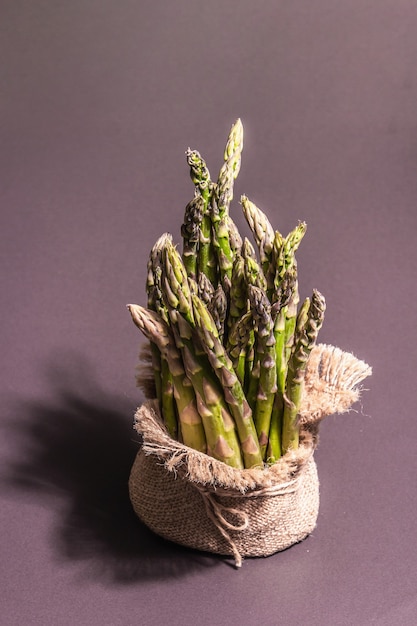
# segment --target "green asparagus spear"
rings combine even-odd
[[[161,413],[163,418],[172,437],[176,439],[178,422],[176,405],[174,395],[173,377],[168,363],[164,355],[160,354],[159,350],[155,343],[151,342],[151,349],[153,364],[160,368],[160,375],[156,374],[155,379],[160,379],[156,387]],[[148,273],[148,307],[157,312],[163,321],[168,322],[168,313],[162,297],[162,287],[161,283],[162,277],[162,251],[166,241],[171,241],[171,235],[165,234],[159,238],[151,252],[150,259],[151,268]],[[149,278],[153,274],[152,280]]]
[[[244,387],[244,391],[249,403],[252,407],[251,403],[249,399],[250,398],[249,389],[251,385],[252,381],[252,374],[254,369],[255,355],[255,332],[253,328],[252,328],[249,334],[248,342],[246,348],[245,372]]]
[[[198,279],[198,285],[197,292],[198,296],[202,299],[207,306],[211,301],[213,297],[215,291],[214,287],[208,278],[205,273],[200,273]]]
[[[229,234],[230,246],[233,253],[233,257],[235,258],[237,254],[241,253],[243,242],[237,227],[229,214],[228,224],[229,226]]]
[[[260,260],[265,276],[267,276],[270,265],[272,261],[272,257],[274,246],[275,233],[266,215],[253,203],[244,195],[241,198],[241,203],[245,217],[254,236],[259,252]]]
[[[233,369],[233,365],[224,348],[218,336],[215,324],[208,310],[198,297],[192,296],[197,335],[208,357],[210,364],[222,385],[225,398],[236,424],[244,460],[245,468],[263,465],[262,458],[251,411],[246,399],[241,385]]]
[[[185,208],[184,222],[181,228],[181,232],[183,239],[183,260],[188,276],[196,280],[197,278],[197,261],[198,251],[201,233],[201,226],[204,210],[204,199],[201,194],[197,194],[193,199]]]
[[[282,423],[284,404],[284,395],[278,391],[274,399],[273,409],[272,407],[268,444],[266,454],[266,462],[270,465],[274,464],[282,455],[282,446],[281,442],[282,438]]]
[[[149,340],[156,345],[165,359],[172,375],[172,382],[175,400],[177,405],[182,439],[185,445],[205,453],[207,449],[202,419],[197,409],[195,391],[186,375],[180,354],[176,346],[173,335],[168,326],[156,313],[136,305],[128,305],[133,321]],[[168,425],[168,429],[171,435],[173,430]]]
[[[166,300],[171,326],[176,344],[182,355],[185,371],[193,386],[196,394],[198,411],[202,419],[207,442],[207,450],[209,454],[231,466],[241,468],[243,467],[240,448],[234,423],[228,411],[222,393],[221,388],[204,352],[204,347],[195,342],[193,335],[195,324],[192,303],[192,299],[199,297],[190,292],[186,272],[180,256],[171,243],[165,247],[163,258],[164,262],[163,272]]]
[[[263,458],[265,458],[270,428],[272,410],[277,389],[277,380],[275,356],[275,348],[274,325],[271,315],[270,304],[264,291],[256,287],[248,286],[248,293],[251,307],[257,328],[256,350],[259,361],[259,380],[254,415],[254,420]]]
[[[284,306],[276,317],[274,327],[274,336],[276,340],[277,378],[277,390],[272,411],[267,454],[267,461],[270,465],[274,463],[281,457],[282,451],[282,426],[284,410],[284,401],[286,390],[288,366],[288,362],[285,350],[285,314],[286,308]],[[296,329],[300,328],[304,325],[310,304],[309,297],[304,302],[298,314]]]
[[[295,331],[295,340],[297,341],[300,337],[306,327],[307,322],[309,318],[309,313],[311,304],[311,300],[307,297],[304,301],[299,310],[297,315]]]
[[[288,305],[293,293],[293,274],[289,270],[284,276],[278,288],[273,292],[276,300],[271,308],[271,312],[274,323],[275,353],[277,380],[277,390],[274,401],[271,417],[271,421],[267,454],[267,463],[272,464],[280,458],[282,452],[281,445],[281,438],[284,407],[284,402],[288,365],[287,347],[286,343],[287,339],[286,330]]]
[[[242,253],[244,261],[244,272],[246,285],[260,288],[262,290],[266,290],[266,280],[261,268],[256,259],[254,248],[247,238],[245,238],[242,249]],[[260,357],[257,353],[256,346],[256,332],[253,341],[254,350],[248,352],[248,366],[249,371],[245,384],[248,402],[254,412],[258,393],[260,373]]]
[[[253,334],[253,318],[252,311],[248,311],[235,323],[231,332],[228,338],[228,353],[232,361],[235,372],[243,388],[244,386],[246,373],[248,349],[250,347],[251,339],[251,334]]]
[[[172,236],[165,232],[155,243],[149,255],[146,288],[148,299],[148,308],[157,312],[166,321],[168,321],[167,311],[163,301],[161,287],[161,279],[162,251],[167,241],[172,242]],[[158,347],[153,343],[151,343],[152,364],[154,372],[156,395],[162,413],[169,411],[169,405],[173,405],[171,378],[168,368],[164,364]]]
[[[170,241],[166,241],[163,251],[162,257],[163,261],[162,273],[163,279],[163,294],[165,299],[165,303],[169,312],[174,309],[184,314],[186,318],[190,323],[194,322],[192,313],[190,284],[188,278],[186,270],[180,255],[174,245]]]
[[[255,252],[253,247],[249,240],[245,237],[242,248],[242,254],[244,261],[244,272],[247,285],[252,285],[266,291],[267,283],[263,272],[256,258]]]
[[[215,323],[218,334],[220,339],[222,339],[224,334],[225,328],[225,322],[227,311],[227,300],[226,295],[220,283],[217,288],[214,292],[211,301],[206,305]]]
[[[272,245],[272,249],[269,255],[269,263],[265,261],[263,265],[262,264],[267,284],[267,296],[271,303],[274,303],[276,299],[275,288],[275,282],[277,267],[281,252],[282,246],[285,240],[279,231],[275,230]]]
[[[232,270],[230,294],[230,305],[228,317],[228,326],[230,331],[232,331],[236,322],[248,311],[247,288],[245,274],[245,263],[243,257],[238,253],[235,257]]]
[[[300,223],[284,240],[277,230],[275,236],[273,257],[277,255],[273,290],[272,294],[273,302],[274,331],[276,351],[277,381],[278,390],[274,406],[272,419],[274,434],[273,441],[277,442],[279,429],[283,417],[284,405],[283,398],[285,393],[288,363],[294,341],[294,331],[299,299],[297,277],[297,268],[295,253],[306,231],[306,223]],[[272,460],[278,453],[278,448],[268,452]]]
[[[217,252],[220,275],[222,280],[226,275],[230,280],[231,276],[234,254],[230,239],[229,208],[233,195],[233,183],[239,172],[241,160],[241,154],[243,146],[243,127],[239,118],[231,129],[225,149],[224,158],[224,163],[220,171],[217,184],[213,198],[211,209],[211,217],[213,225],[214,238],[213,239],[214,245]]]
[[[212,225],[209,206],[213,192],[214,186],[210,178],[210,173],[204,160],[198,151],[188,148],[186,155],[188,164],[190,168],[190,176],[196,188],[196,193],[203,197],[202,218],[200,228],[200,237],[198,257],[197,263],[199,272],[205,273],[212,283],[217,283],[217,274],[216,259],[213,247],[212,238]]]
[[[172,371],[166,358],[162,356],[161,361],[161,375],[162,387],[161,412],[168,431],[172,438],[177,439],[178,437],[178,420],[177,407],[175,399],[175,390]]]
[[[234,179],[236,179],[240,171],[241,159],[241,155],[243,147],[243,126],[239,117],[231,128],[225,148],[224,155],[224,159],[225,163],[229,162],[233,172]]]
[[[206,163],[198,151],[187,148],[186,154],[187,162],[190,168],[190,175],[193,183],[200,194],[201,194],[206,201],[209,196],[210,187],[211,183],[210,174],[208,169]]]
[[[319,330],[323,323],[325,308],[325,302],[324,298],[318,291],[314,290],[307,314],[303,311],[299,317],[299,325],[296,342],[293,353],[289,362],[287,382],[286,397],[283,420],[282,445],[284,453],[290,449],[294,449],[298,448],[299,429],[297,423],[297,418],[303,393],[305,373],[309,355],[316,342]]]
[[[197,407],[202,419],[207,442],[207,453],[233,467],[243,469],[243,465],[239,443],[237,436],[235,424],[225,401],[221,387],[210,366],[208,359],[200,355],[196,350],[192,327],[180,313],[176,312],[171,318],[175,320],[174,333],[177,345],[181,350],[186,372],[195,390],[197,399]]]
[[[249,361],[249,368],[246,373],[245,378],[245,393],[253,414],[255,410],[258,392],[260,375],[260,363],[259,356],[256,352],[256,333],[254,333],[254,339],[252,349],[247,358]]]
[[[297,274],[297,264],[295,254],[306,231],[306,224],[302,221],[288,235],[282,247],[282,262],[278,264],[276,280],[280,280],[287,284],[288,296],[286,305],[285,338],[285,359],[287,363],[292,350],[294,340],[294,332],[299,301]],[[280,272],[282,272],[281,278],[278,277]]]

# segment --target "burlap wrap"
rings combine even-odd
[[[289,452],[271,467],[246,470],[238,470],[171,439],[161,422],[155,400],[148,401],[136,413],[134,426],[144,441],[131,470],[129,485],[130,496],[135,512],[144,523],[157,534],[176,543],[209,552],[233,556],[238,568],[244,556],[267,556],[303,540],[315,528],[319,506],[319,483],[313,455],[317,442],[318,423],[327,414],[346,411],[358,399],[360,391],[357,385],[372,372],[368,365],[351,355],[331,346],[319,345],[312,352],[306,374],[305,392],[300,412],[300,445],[298,450]]]

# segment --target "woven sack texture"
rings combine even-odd
[[[312,351],[306,373],[305,390],[299,418],[301,424],[299,449],[286,454],[271,467],[238,470],[171,439],[160,419],[156,401],[150,400],[139,408],[135,416],[135,427],[143,442],[132,468],[129,483],[130,498],[136,514],[155,533],[176,543],[201,550],[234,557],[236,566],[240,566],[244,556],[267,556],[303,540],[315,528],[319,507],[319,483],[313,454],[317,444],[318,424],[323,417],[332,413],[347,411],[358,398],[360,391],[358,385],[372,370],[363,362],[333,346],[319,345]]]

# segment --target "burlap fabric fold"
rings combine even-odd
[[[139,408],[135,416],[135,427],[143,441],[131,471],[129,483],[130,498],[136,514],[148,527],[159,535],[176,543],[204,551],[233,556],[236,566],[240,566],[244,556],[267,556],[288,547],[306,538],[315,527],[319,508],[319,485],[316,466],[313,456],[317,443],[318,422],[327,415],[347,411],[360,395],[359,383],[372,372],[369,366],[352,355],[331,346],[319,345],[312,351],[306,374],[305,391],[300,412],[300,445],[298,451],[290,451],[271,467],[238,470],[171,439],[160,419],[156,402],[151,400]]]

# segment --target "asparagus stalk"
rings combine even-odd
[[[161,277],[162,251],[167,241],[172,241],[171,235],[165,233],[155,243],[149,255],[146,288],[148,299],[148,308],[157,312],[166,321],[168,321],[167,312],[166,308],[163,302],[161,287]],[[154,372],[156,396],[158,400],[160,408],[162,414],[167,413],[169,416],[173,403],[171,377],[168,369],[164,363],[159,350],[155,343],[151,342],[151,346],[152,364]]]
[[[305,234],[307,226],[305,222],[301,222],[288,235],[282,247],[283,264],[283,272],[288,277],[289,291],[289,296],[286,308],[285,337],[285,360],[288,362],[292,349],[294,341],[294,332],[296,321],[299,299],[297,273],[297,264],[295,254]]]
[[[172,310],[177,310],[185,315],[188,322],[194,323],[191,302],[191,294],[190,285],[185,267],[180,255],[171,241],[166,241],[163,251],[163,265],[162,269],[163,283],[163,294],[165,299],[165,303],[171,320],[171,314]]]
[[[242,253],[244,261],[244,272],[246,285],[258,288],[262,290],[266,290],[266,280],[261,268],[257,262],[254,249],[249,240],[245,237],[242,249]],[[260,356],[257,352],[256,341],[255,335],[252,342],[254,349],[248,352],[248,375],[246,381],[246,390],[248,402],[254,412],[258,393],[260,374]]]
[[[168,322],[168,313],[164,301],[162,293],[162,277],[163,251],[168,245],[172,245],[172,237],[169,233],[165,233],[155,243],[150,253],[148,264],[148,268],[146,288],[148,296],[148,308],[158,313],[165,322]]]
[[[190,168],[190,176],[196,188],[196,193],[203,197],[202,218],[200,226],[200,238],[197,263],[199,272],[205,273],[211,282],[215,283],[217,279],[217,274],[216,261],[212,241],[212,227],[209,206],[213,191],[214,186],[210,178],[210,173],[204,160],[198,151],[188,148],[186,155],[188,164]]]
[[[195,392],[185,372],[180,353],[177,348],[170,328],[156,313],[133,304],[127,306],[136,325],[150,341],[156,345],[165,358],[172,376],[172,382],[175,400],[177,405],[182,439],[185,445],[206,453],[207,448],[204,430],[201,417],[197,409]],[[174,436],[173,430],[168,423],[168,429],[171,435]]]
[[[252,328],[249,334],[248,342],[246,348],[245,376],[245,381],[244,388],[245,394],[249,402],[249,388],[251,383],[252,377],[252,373],[254,368],[255,352],[255,332],[253,328]]]
[[[283,284],[285,284],[285,278],[291,275],[296,278],[297,275],[295,254],[305,234],[307,226],[304,222],[300,222],[288,235],[284,240],[276,230],[274,244],[274,254],[273,252],[275,266],[274,285],[274,290],[272,298],[273,302],[281,300],[283,291]]]
[[[197,260],[199,244],[201,232],[201,224],[203,219],[204,207],[204,199],[202,195],[198,193],[186,207],[184,218],[184,222],[181,228],[181,232],[183,239],[183,260],[188,275],[195,280],[197,279]]]
[[[247,297],[247,289],[245,275],[245,263],[243,258],[240,254],[236,254],[233,264],[231,280],[230,297],[230,305],[228,319],[228,324],[229,330],[232,330],[237,322],[248,310]]]
[[[284,239],[277,230],[275,234],[273,257],[277,255],[272,297],[274,302],[273,306],[274,328],[277,374],[277,392],[271,420],[272,424],[271,445],[267,455],[272,461],[278,457],[279,453],[278,441],[284,410],[284,397],[286,386],[288,363],[294,341],[294,333],[299,299],[297,277],[297,268],[295,253],[306,231],[306,224],[302,222]]]
[[[307,228],[307,224],[304,222],[299,222],[299,224],[290,232],[285,240],[283,247],[282,246],[284,261],[284,267],[289,268],[294,260],[294,256],[306,232]]]
[[[276,300],[273,306],[275,349],[276,355],[277,389],[272,412],[267,457],[267,462],[272,464],[280,458],[282,451],[281,439],[287,376],[290,350],[293,340],[291,332],[292,326],[292,316],[296,314],[296,304],[298,300],[298,291],[296,285],[296,274],[292,266],[284,275],[278,288],[274,290]]]
[[[249,311],[237,321],[228,337],[228,353],[232,361],[235,372],[243,388],[244,386],[246,373],[248,350],[250,348],[251,340],[251,333],[253,336],[253,318],[252,311]]]
[[[224,155],[224,162],[230,164],[233,174],[233,178],[236,179],[240,171],[241,159],[241,155],[243,147],[243,126],[239,117],[231,128],[225,148]]]
[[[173,439],[178,438],[178,424],[177,407],[175,399],[175,391],[173,379],[173,375],[168,362],[165,357],[162,357],[161,362],[161,379],[162,385],[161,412],[169,433]]]
[[[287,373],[288,361],[293,343],[294,339],[294,330],[297,311],[297,305],[299,301],[296,273],[293,266],[285,274],[281,282],[279,289],[275,291],[275,297],[280,298],[273,304],[274,332],[276,343],[276,356],[278,380],[278,387],[279,393],[284,393]]]
[[[229,214],[228,222],[229,228],[229,234],[230,246],[233,253],[234,259],[236,255],[241,253],[243,242],[237,227]]]
[[[175,320],[174,335],[182,354],[186,372],[195,390],[197,399],[197,407],[202,419],[207,442],[207,453],[233,467],[242,469],[244,467],[234,421],[226,404],[221,387],[207,359],[198,354],[195,349],[195,340],[192,327],[179,312],[171,319]]]
[[[284,403],[283,394],[278,391],[274,399],[273,409],[272,407],[268,444],[266,454],[266,462],[270,465],[274,464],[282,456],[282,422]]]
[[[268,445],[266,461],[270,464],[275,463],[280,457],[282,453],[282,426],[284,410],[284,400],[286,391],[288,364],[285,355],[285,306],[276,318],[274,326],[274,337],[278,339],[279,344],[276,350],[277,366],[277,392],[274,399],[274,403],[272,411]],[[303,328],[307,318],[307,315],[310,304],[310,299],[306,298],[298,314],[296,328],[296,335],[298,336],[301,328]]]
[[[217,288],[214,292],[211,301],[206,305],[215,323],[218,334],[220,339],[222,339],[224,334],[225,328],[225,323],[227,311],[227,300],[226,295],[220,283]]]
[[[275,233],[266,215],[253,203],[243,194],[241,198],[241,203],[245,217],[252,232],[259,251],[260,260],[263,271],[267,275],[269,267],[272,261],[272,257],[274,246]]]
[[[318,333],[322,325],[325,311],[325,298],[315,289],[306,315],[303,309],[299,317],[299,327],[293,353],[288,366],[286,397],[283,420],[282,445],[284,453],[291,449],[298,448],[299,431],[297,423],[297,418],[304,388],[305,371],[310,353],[316,342]]]
[[[188,147],[186,154],[187,162],[190,168],[190,176],[196,188],[196,191],[200,193],[204,199],[206,204],[208,200],[210,193],[211,181],[210,174],[205,161],[197,150],[192,150]]]
[[[244,272],[247,285],[252,285],[266,291],[267,285],[265,276],[256,258],[255,251],[249,240],[245,237],[242,248],[242,254],[244,261]]]
[[[274,325],[271,315],[271,309],[270,304],[264,291],[256,287],[249,286],[248,290],[249,298],[254,318],[257,325],[257,353],[259,360],[259,379],[254,416],[254,420],[263,458],[265,458],[268,442],[270,428],[271,418],[275,395],[277,391],[277,380],[275,356],[275,348]]]
[[[203,301],[207,305],[210,303],[213,297],[215,291],[214,287],[208,278],[205,273],[200,273],[198,279],[197,294]]]
[[[223,397],[221,388],[204,352],[204,347],[196,343],[193,337],[195,322],[192,304],[192,300],[199,297],[190,292],[186,272],[179,254],[172,245],[168,244],[164,252],[164,263],[163,272],[167,307],[176,345],[181,350],[185,371],[193,386],[196,394],[198,412],[201,416],[207,441],[207,450],[209,454],[231,466],[239,468],[243,468],[241,453],[234,422],[229,413]]]
[[[307,322],[309,318],[309,312],[311,304],[311,300],[307,296],[301,306],[297,315],[295,331],[295,335],[296,341],[300,337],[306,326]]]
[[[160,380],[158,380],[157,398],[159,399],[160,410],[164,421],[172,437],[176,438],[177,434],[178,425],[176,404],[174,396],[173,376],[168,363],[164,355],[160,353],[159,349],[154,342],[150,343],[153,363],[157,363],[160,369],[160,375],[156,377]],[[166,241],[171,241],[171,236],[167,234],[163,234],[157,241],[151,253],[151,268],[148,274],[148,281],[153,283],[153,288],[148,290],[148,307],[157,312],[163,321],[168,322],[168,313],[163,301],[161,284],[162,276],[162,251]],[[149,276],[153,274],[152,282]]]
[[[262,466],[263,462],[254,424],[252,417],[252,412],[245,397],[242,387],[233,369],[233,365],[224,348],[218,336],[215,324],[208,310],[198,297],[192,296],[197,335],[208,357],[211,366],[215,372],[223,388],[225,398],[236,424],[244,460],[245,468]]]
[[[213,242],[217,252],[220,275],[222,280],[226,275],[230,280],[232,270],[234,254],[230,239],[229,212],[229,208],[233,195],[233,183],[239,172],[241,160],[241,154],[243,146],[243,127],[239,118],[231,129],[224,152],[224,163],[220,171],[211,209],[211,216],[213,225],[214,237]]]
[[[282,424],[284,408],[284,399],[286,386],[287,364],[285,357],[285,307],[278,307],[278,312],[275,316],[274,327],[275,350],[277,391],[275,395],[274,402],[272,410],[267,455],[267,463],[272,464],[280,458],[281,454],[281,442]]]

